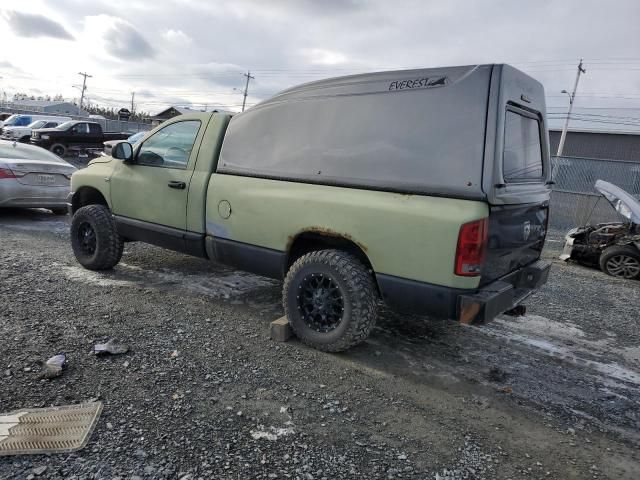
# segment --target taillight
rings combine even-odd
[[[0,179],[16,178],[16,175],[11,171],[13,170],[0,168]]]
[[[488,231],[488,218],[475,221],[464,224],[461,228],[459,234],[456,253],[455,268],[455,274],[462,276],[480,276],[485,256]]]

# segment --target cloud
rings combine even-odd
[[[4,11],[3,15],[7,21],[12,31],[18,36],[35,38],[42,37],[48,37],[66,40],[72,40],[75,38],[60,24],[42,15],[23,12],[11,11]]]
[[[576,107],[617,107],[640,106],[640,81],[638,56],[640,4],[639,0],[619,0],[613,9],[605,2],[577,0],[530,2],[499,0],[492,2],[402,0],[395,5],[383,0],[237,0],[228,3],[197,0],[46,0],[5,2],[14,10],[53,18],[76,37],[72,57],[63,63],[38,41],[27,41],[18,48],[4,49],[0,57],[26,72],[14,81],[20,89],[25,82],[70,96],[75,95],[69,75],[80,70],[93,73],[89,92],[102,88],[106,96],[123,103],[134,89],[147,110],[161,109],[161,102],[179,101],[210,105],[219,102],[233,108],[243,99],[234,89],[243,90],[246,79],[241,75],[249,69],[256,78],[250,81],[248,103],[253,103],[286,88],[317,79],[366,71],[508,61],[544,83],[550,111],[566,111],[566,96],[559,91],[572,88],[577,61],[584,56],[587,73],[580,80],[579,93],[603,92],[620,99],[578,95]],[[4,21],[8,14],[0,12],[0,26],[5,44],[18,44],[22,39]],[[590,35],[567,35],[566,25],[571,20]],[[0,86],[5,89],[13,81],[8,67],[2,67]],[[639,116],[631,110],[626,116]],[[71,71],[68,62],[76,64]],[[145,90],[154,96],[143,96]]]
[[[179,46],[185,46],[190,44],[194,41],[190,36],[186,34],[181,30],[170,29],[163,33],[163,38],[172,44]]]
[[[85,17],[85,33],[89,38],[93,37],[97,34],[101,37],[104,49],[108,54],[121,60],[140,60],[154,57],[156,53],[154,49],[146,39],[137,30],[132,24],[121,18],[103,14],[99,15]]]
[[[312,64],[323,65],[335,65],[347,63],[348,59],[347,56],[339,52],[317,48],[311,49],[303,49],[301,52],[304,57]]]
[[[153,47],[147,41],[132,25],[125,21],[121,21],[114,24],[107,32],[104,38],[106,42],[106,50],[112,55],[119,58],[127,60],[135,60],[153,57],[155,54]]]

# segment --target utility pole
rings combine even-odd
[[[567,93],[569,96],[569,106],[567,114],[561,136],[557,152],[557,156],[562,156],[563,151],[567,133],[569,121],[580,77],[582,73],[586,73],[586,71],[583,67],[582,59],[581,58],[577,68],[576,77],[572,93],[570,95],[565,89],[560,93]]]
[[[255,78],[253,75],[252,77],[249,70],[246,74],[242,74],[246,77],[246,83],[243,95],[243,99],[242,110],[243,112],[245,109],[246,101],[248,94],[248,89],[250,80]]]
[[[132,92],[131,101],[131,115],[133,115],[134,114],[134,110],[135,104],[134,105],[135,92]]]
[[[79,105],[80,110],[82,110],[84,97],[86,89],[86,81],[87,77],[92,79],[92,75],[90,75],[84,72],[79,72],[78,74],[82,76],[83,76],[83,82],[81,90],[81,95]]]

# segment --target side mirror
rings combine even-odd
[[[127,142],[120,142],[113,147],[112,152],[112,156],[113,158],[122,160],[126,163],[133,161],[133,148],[131,144]]]

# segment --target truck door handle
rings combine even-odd
[[[170,181],[169,180],[168,185],[170,188],[179,189],[185,189],[186,187],[186,183],[181,181]]]

